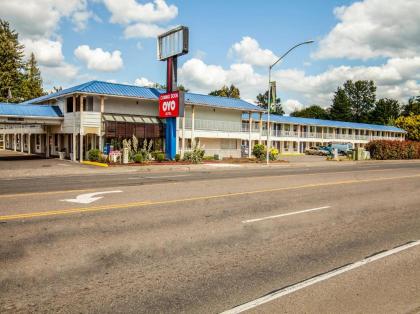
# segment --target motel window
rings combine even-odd
[[[83,98],[83,107],[84,111],[93,111],[93,98],[92,96],[88,96],[88,97]]]
[[[234,139],[222,139],[221,142],[221,148],[224,149],[237,149],[237,141]]]
[[[293,142],[293,150],[296,151],[297,149],[297,142]]]
[[[66,112],[69,113],[73,112],[73,97],[68,97],[66,100]]]
[[[289,148],[289,142],[286,141],[284,142],[283,143],[284,150],[288,150]]]

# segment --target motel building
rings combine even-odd
[[[144,140],[153,140],[154,149],[164,150],[165,134],[165,119],[159,119],[158,99],[163,90],[151,88],[97,81],[92,81],[18,104],[0,103],[0,149],[4,149],[42,155],[46,157],[58,157],[60,153],[63,157],[77,161],[82,161],[87,158],[87,152],[94,147],[102,151],[111,146],[117,147],[122,140],[137,136],[140,148]],[[249,144],[267,143],[267,115],[261,108],[244,100],[191,93],[185,93],[185,116],[177,118],[177,143],[176,151],[182,156],[184,152],[190,150],[193,144],[198,141],[205,151],[205,155],[210,156],[216,154],[220,157],[250,157]],[[302,153],[310,146],[332,143],[352,143],[354,147],[362,147],[372,139],[405,140],[405,131],[397,127],[271,115],[270,120],[271,131],[270,136],[271,145],[283,153]]]

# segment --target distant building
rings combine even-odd
[[[0,103],[0,148],[54,156],[61,152],[68,158],[81,161],[92,147],[102,150],[134,135],[138,138],[141,146],[144,139],[153,140],[156,149],[163,149],[165,121],[158,117],[158,97],[163,91],[158,89],[96,81],[92,81],[18,104]],[[255,143],[267,143],[267,117],[263,109],[244,100],[190,93],[185,93],[185,117],[177,119],[177,132],[178,136],[177,151],[181,154],[191,149],[193,141],[199,141],[204,148],[207,156],[217,154],[221,157],[233,157],[250,156],[249,146],[253,147]],[[271,144],[282,152],[295,153],[302,153],[307,147],[332,142],[349,142],[356,146],[362,146],[372,139],[404,140],[405,131],[397,127],[271,115]]]

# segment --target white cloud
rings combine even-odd
[[[174,5],[170,5],[168,6],[164,0],[155,0],[154,3],[150,2],[143,4],[139,3],[135,0],[104,0],[105,5],[111,14],[111,22],[122,24],[129,24],[133,22],[151,23],[166,22],[174,18],[178,15],[178,8]]]
[[[293,99],[287,99],[287,100],[282,102],[282,107],[285,112],[287,115],[293,112],[293,111],[300,110],[304,108],[304,105],[297,100]]]
[[[73,65],[63,62],[59,66],[51,67],[41,66],[40,68],[43,78],[44,83],[50,86],[58,86],[71,83],[79,76],[79,69]]]
[[[22,43],[24,44],[25,48],[25,53],[27,57],[33,52],[37,60],[40,65],[49,66],[58,66],[64,61],[64,57],[62,51],[62,46],[61,42],[42,38],[38,40],[28,39],[22,39]]]
[[[337,7],[334,12],[339,22],[326,37],[321,40],[318,51],[314,55],[315,58],[336,58],[367,59],[377,57],[412,57],[417,56],[420,50],[420,1],[416,0],[396,0],[383,2],[383,0],[367,0],[356,2],[348,6]]]
[[[306,75],[304,71],[291,69],[275,71],[272,77],[277,80],[279,88],[285,91],[300,95],[308,104],[317,103],[324,106],[330,105],[333,94],[337,87],[341,85],[347,80],[374,80],[378,88],[377,93],[378,97],[392,97],[404,102],[409,97],[420,93],[418,81],[420,78],[420,57],[412,58],[394,58],[390,59],[384,64],[376,66],[341,66],[330,69],[322,73],[314,75]]]
[[[135,79],[134,85],[141,86],[149,87],[153,87],[155,86],[155,82],[151,81],[144,77],[139,78]]]
[[[167,28],[163,28],[154,24],[148,24],[138,23],[126,27],[124,31],[124,36],[127,38],[155,38],[159,35],[163,33],[167,30]]]
[[[240,88],[242,98],[254,99],[257,94],[256,91],[262,91],[264,84],[264,77],[254,71],[253,67],[248,64],[233,64],[227,69],[217,65],[209,65],[198,59],[192,58],[183,64],[179,71],[179,81],[185,86],[195,91],[207,93],[212,90],[220,88],[224,85],[228,85],[233,84],[239,88]]]
[[[254,39],[247,36],[242,38],[240,42],[233,44],[229,51],[229,55],[234,56],[238,61],[258,66],[268,66],[276,61],[278,58],[271,50],[265,49],[260,48],[259,43]]]
[[[22,37],[28,38],[47,38],[55,33],[58,27],[60,19],[64,17],[70,18],[76,24],[76,28],[83,28],[86,23],[87,17],[87,0],[14,0],[12,1],[2,1],[1,6],[0,17],[10,22],[13,27],[17,30]]]
[[[92,49],[87,45],[81,45],[76,48],[74,52],[75,56],[80,60],[86,63],[88,69],[106,72],[112,72],[121,69],[123,65],[123,61],[121,57],[121,52],[118,50],[113,51],[112,53],[105,51],[100,48]]]

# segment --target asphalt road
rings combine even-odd
[[[420,166],[415,163],[373,164],[355,167],[245,170],[141,175],[132,179],[126,175],[84,176],[65,178],[53,177],[0,181],[0,313],[48,312],[71,313],[221,313],[291,287],[297,290],[249,309],[256,313],[341,313],[345,312],[362,313],[420,313],[420,242],[409,242],[420,240]],[[82,193],[110,192],[90,197],[103,197],[89,204],[68,203]],[[300,289],[301,283],[310,282],[311,278],[324,278]],[[335,275],[338,268],[342,273]]]

